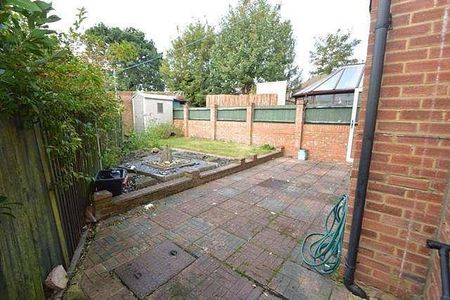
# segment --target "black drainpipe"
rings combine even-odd
[[[347,289],[361,298],[368,299],[367,294],[354,281],[360,237],[364,212],[369,173],[376,122],[378,104],[380,93],[380,89],[383,71],[385,50],[388,30],[390,29],[391,21],[391,16],[390,12],[391,0],[379,0],[377,19],[376,24],[372,66],[370,78],[367,105],[365,117],[362,143],[354,205],[347,257],[345,266],[344,283]]]

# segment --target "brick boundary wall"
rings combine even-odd
[[[426,239],[431,238],[449,241],[448,197],[444,197],[447,188],[450,162],[450,88],[450,33],[449,29],[450,0],[392,0],[393,24],[388,36],[383,77],[364,218],[356,272],[356,280],[392,293],[407,300],[414,295],[424,295],[426,299],[437,299],[440,289],[435,259],[430,259],[431,251],[426,248]],[[362,97],[360,121],[355,138],[355,161],[352,171],[349,216],[348,214],[344,247],[347,248],[358,166],[368,88],[364,88]],[[378,4],[376,0],[372,2],[371,23],[364,86],[368,87],[370,75],[374,37],[373,33]],[[447,216],[440,222],[441,214]],[[441,212],[446,207],[447,211]]]
[[[310,159],[325,161],[333,161],[346,162],[347,143],[350,125],[324,124],[304,124],[304,111],[305,107],[303,102],[299,100],[299,104],[296,107],[296,123],[255,122],[252,120],[254,105],[247,105],[246,122],[228,121],[218,121],[215,119],[217,106],[211,106],[211,115],[210,120],[189,120],[188,115],[189,107],[184,106],[184,120],[178,119],[174,119],[173,124],[184,132],[184,136],[236,142],[252,145],[259,145],[270,144],[277,147],[284,147],[286,156],[296,157],[299,149],[304,149],[308,150]]]

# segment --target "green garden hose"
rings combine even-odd
[[[343,238],[345,226],[347,209],[348,195],[343,195],[337,204],[333,208],[328,215],[325,222],[325,233],[312,233],[306,236],[302,244],[301,251],[301,255],[304,263],[321,274],[332,274],[339,266],[342,249]]]

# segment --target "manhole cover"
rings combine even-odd
[[[122,281],[137,297],[142,298],[150,294],[160,286],[165,283],[193,262],[195,258],[171,242],[164,242],[148,252],[136,258],[130,262],[116,269],[115,272]]]
[[[257,185],[264,187],[276,189],[281,187],[288,182],[281,180],[271,178],[261,182]]]

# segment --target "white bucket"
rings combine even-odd
[[[307,150],[303,149],[300,149],[298,152],[298,160],[307,160],[308,156],[308,154]]]

